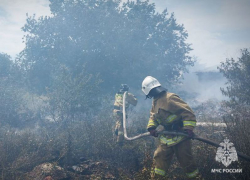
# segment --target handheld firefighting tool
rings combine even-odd
[[[150,136],[150,132],[143,133],[133,137],[129,137],[127,136],[126,123],[126,116],[125,103],[127,92],[128,91],[125,91],[123,97],[123,122],[124,138],[129,141],[135,140],[143,137]],[[221,145],[217,143],[207,139],[199,137],[200,136],[195,135],[191,138],[200,141],[213,146],[216,147],[221,147]],[[157,134],[174,135],[184,136],[188,137],[188,134],[184,133],[185,132],[171,131],[158,131]],[[238,156],[247,161],[250,162],[250,157],[242,153],[237,151]]]

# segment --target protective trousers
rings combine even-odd
[[[173,146],[168,147],[166,144],[163,144],[159,145],[154,154],[155,169],[154,172],[157,175],[165,176],[168,169],[171,164],[171,160],[172,160],[174,154],[176,155],[177,159],[184,170],[187,176],[187,178],[191,178],[189,179],[195,178],[199,176],[199,172],[193,160],[193,157],[191,147],[191,140],[187,139]]]
[[[114,118],[116,122],[115,129],[115,133],[114,133],[116,138],[116,142],[121,145],[122,145],[122,144],[124,140],[123,125],[123,114],[117,111],[114,111]]]

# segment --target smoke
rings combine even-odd
[[[166,87],[169,91],[177,94],[188,103],[191,107],[195,107],[209,100],[218,101],[226,100],[227,98],[222,94],[220,89],[225,87],[226,79],[217,69],[217,67],[206,67],[204,64],[196,63],[194,67],[189,68],[189,73],[183,74],[183,79],[182,83],[172,88]],[[134,94],[138,98],[138,102],[137,106],[133,108],[133,112],[149,112],[151,108],[152,104],[152,100],[148,99],[145,100],[145,96],[141,90],[142,89],[131,89],[130,92]]]
[[[192,101],[200,102],[201,103],[206,101],[210,99],[218,100],[219,101],[228,99],[222,94],[220,89],[225,87],[226,79],[215,67],[209,67],[209,68],[204,65],[197,63],[196,62],[195,66],[189,69],[189,73],[187,73],[183,75],[184,79],[181,85],[180,85],[175,88],[179,91],[183,91],[187,93],[185,94],[189,94],[184,98],[189,102],[192,103]]]

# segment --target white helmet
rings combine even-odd
[[[142,85],[142,91],[145,93],[146,97],[153,88],[161,86],[161,85],[158,80],[151,76],[148,76],[143,80]]]

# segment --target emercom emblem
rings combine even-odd
[[[238,158],[236,150],[233,143],[229,142],[229,139],[227,138],[223,140],[225,141],[221,143],[220,142],[220,146],[222,146],[223,147],[218,147],[216,154],[216,161],[220,162],[227,167],[234,161],[238,161]]]

